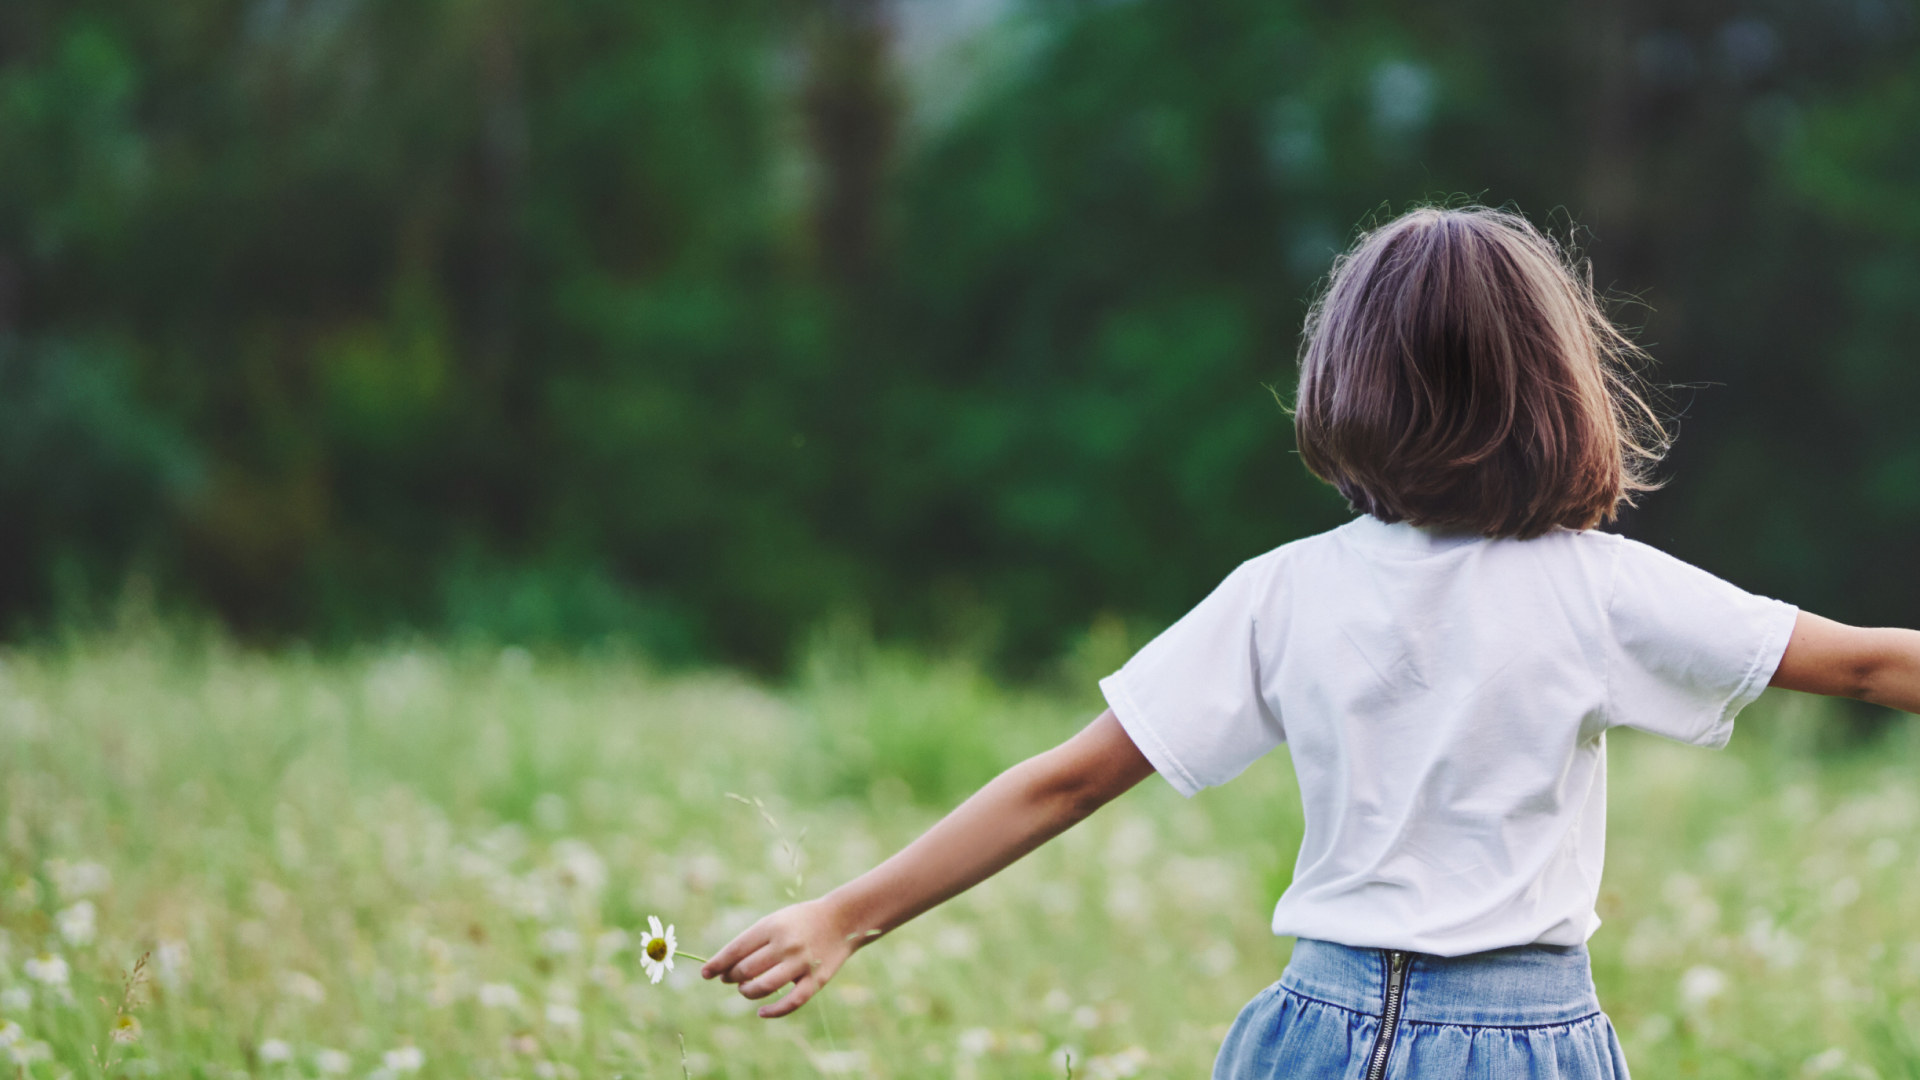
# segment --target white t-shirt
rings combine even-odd
[[[1198,606],[1100,684],[1111,709],[1150,763],[1185,796],[1228,781],[1282,741],[1288,741],[1304,804],[1305,830],[1292,883],[1276,905],[1274,933],[1446,956],[1530,943],[1574,945],[1593,934],[1604,854],[1606,729],[1622,725],[1704,747],[1725,746],[1736,714],[1767,686],[1788,644],[1797,609],[1750,594],[1659,551],[1613,534],[1565,530],[1526,542],[1441,534],[1364,517],[1245,562]]]

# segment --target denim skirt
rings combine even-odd
[[[1628,1080],[1628,1069],[1612,1024],[1597,1004],[1585,946],[1524,946],[1449,958],[1358,948],[1302,938],[1282,978],[1246,1005],[1229,1031],[1214,1067],[1213,1080],[1266,1080],[1270,1078],[1473,1080]]]

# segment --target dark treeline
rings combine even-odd
[[[1905,0],[1333,4],[1270,0],[1033,1],[973,42],[975,78],[928,85],[898,63],[902,10],[868,0],[13,0],[0,7],[0,620],[22,632],[114,595],[134,577],[261,640],[339,641],[405,626],[534,642],[623,635],[662,656],[779,663],[797,632],[838,609],[864,610],[889,635],[975,635],[1015,663],[1051,655],[1103,611],[1161,621],[1179,613],[1240,559],[1343,519],[1344,506],[1298,467],[1284,413],[1298,328],[1314,283],[1357,224],[1427,198],[1513,203],[1583,250],[1658,363],[1681,434],[1670,479],[1623,527],[1741,583],[1853,621],[1920,624],[1920,357],[1920,35]]]

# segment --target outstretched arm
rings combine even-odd
[[[1920,713],[1920,631],[1901,629],[1864,629],[1847,626],[1803,611],[1799,615],[1790,642],[1770,685],[1824,695],[1849,697],[1912,713]]]
[[[872,870],[816,900],[795,904],[765,917],[737,937],[702,967],[702,976],[741,984],[741,993],[752,1000],[765,997],[792,983],[795,990],[758,1013],[767,1019],[791,1013],[809,1000],[859,947],[988,878],[1137,784],[1154,771],[1109,710],[1070,740],[1005,771],[900,852]]]

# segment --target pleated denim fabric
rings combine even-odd
[[[1586,948],[1531,945],[1448,958],[1410,954],[1385,1077],[1424,1080],[1628,1080],[1629,1073],[1617,1036],[1595,995]],[[1282,978],[1245,1006],[1230,1030],[1215,1064],[1213,1080],[1272,1080],[1278,1078],[1364,1080],[1386,1016],[1390,975],[1389,952],[1301,939]]]

